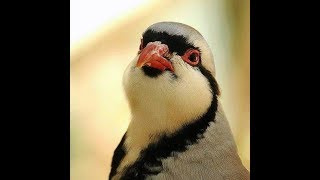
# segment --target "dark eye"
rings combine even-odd
[[[189,60],[193,62],[195,62],[197,59],[196,55],[197,54],[193,53],[189,56]]]
[[[199,63],[200,59],[200,52],[198,50],[194,49],[188,49],[182,57],[183,60],[189,64],[193,66],[197,65]]]

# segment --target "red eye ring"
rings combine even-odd
[[[200,52],[198,50],[194,49],[188,49],[182,57],[183,60],[189,64],[193,66],[197,65],[199,63],[200,59]]]

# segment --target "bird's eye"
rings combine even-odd
[[[182,57],[183,60],[189,64],[193,66],[197,65],[199,63],[200,59],[200,52],[198,50],[194,49],[188,49]]]
[[[197,55],[194,53],[193,53],[189,56],[189,60],[193,62],[195,62],[197,59]]]

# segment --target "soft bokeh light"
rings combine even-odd
[[[239,2],[235,0],[201,0],[197,1],[189,0],[156,0],[152,1],[138,0],[105,1],[101,0],[71,0],[70,29],[71,61],[70,83],[71,141],[71,180],[106,180],[108,175],[113,151],[119,142],[128,125],[130,118],[130,112],[122,88],[122,75],[127,65],[135,56],[139,47],[141,34],[151,24],[161,21],[176,21],[190,25],[199,30],[208,42],[214,54],[217,74],[217,80],[220,85],[222,93],[221,100],[236,140],[240,155],[246,167],[250,169],[250,94],[249,90],[250,80],[249,64],[250,60],[249,11],[249,0]]]

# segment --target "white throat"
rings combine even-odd
[[[136,131],[143,131],[140,133],[147,133],[150,135],[160,133],[172,133],[184,124],[196,119],[205,113],[209,107],[213,96],[210,87],[209,81],[203,76],[201,72],[195,70],[190,67],[185,65],[183,61],[179,60],[178,56],[174,56],[171,61],[175,69],[176,78],[168,71],[156,78],[152,78],[145,76],[142,70],[134,66],[137,60],[135,59],[128,67],[124,75],[124,79],[123,81],[131,111],[132,117],[129,129],[136,129]]]

